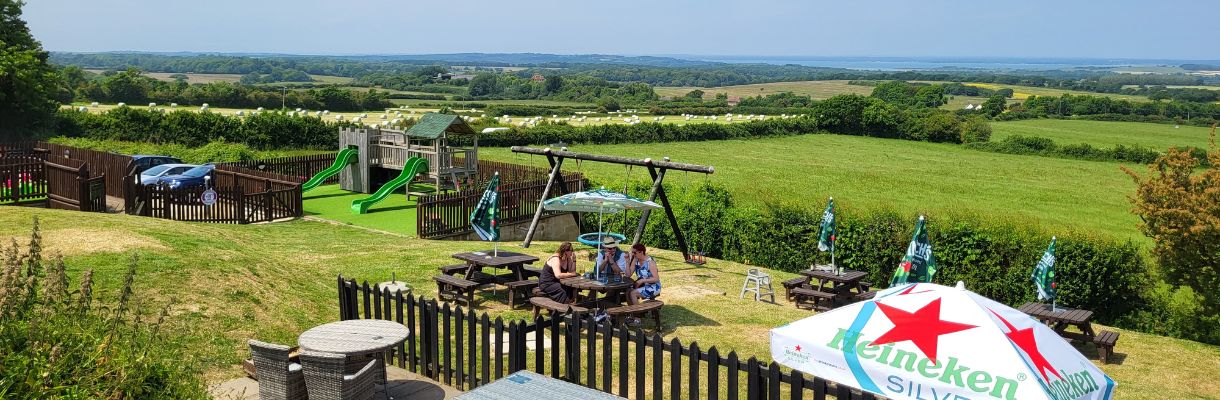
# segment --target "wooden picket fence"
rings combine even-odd
[[[210,206],[204,204],[201,199],[206,188],[198,187],[173,189],[160,185],[141,185],[135,177],[128,177],[128,196],[125,200],[128,214],[182,221],[242,224],[273,221],[292,218],[298,218],[302,216],[300,185],[296,185],[285,188],[273,188],[255,192],[241,186],[215,186],[211,188],[217,193],[217,201]]]
[[[465,234],[472,231],[468,219],[482,197],[485,186],[472,186],[462,191],[431,195],[420,196],[417,201],[416,210],[417,233],[421,238],[436,239]],[[499,193],[498,222],[501,226],[528,221],[532,219],[548,181],[545,176],[541,179],[521,181],[502,182]],[[580,173],[565,173],[564,177],[568,190],[572,192],[585,190],[587,182]],[[552,190],[551,195],[560,195],[559,190]],[[547,211],[543,215],[552,215],[558,213]]]
[[[106,175],[113,178],[104,182],[105,195],[120,198],[124,197],[124,184],[121,178],[130,175],[132,168],[132,156],[80,148],[46,142],[38,142],[37,146],[40,150],[44,150],[49,158],[62,157],[84,162],[88,167],[91,174],[90,178]]]
[[[696,343],[683,344],[677,337],[666,341],[659,333],[647,334],[639,328],[625,329],[594,321],[590,315],[583,319],[570,316],[507,321],[419,296],[406,295],[338,276],[339,316],[340,320],[377,319],[399,322],[409,329],[409,336],[401,345],[386,352],[386,362],[462,390],[470,390],[520,370],[528,370],[630,399],[794,399],[877,399],[874,395],[795,371],[785,371],[776,362],[764,363],[754,357],[744,358],[733,352],[723,355],[714,347],[704,350]]]

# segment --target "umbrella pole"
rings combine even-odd
[[[604,257],[605,255],[602,247],[604,242],[603,239],[603,231],[602,227],[603,219],[604,204],[599,204],[599,213],[598,236],[598,251],[599,255]],[[593,278],[596,280],[600,274],[600,263],[595,265],[594,276]]]
[[[830,250],[832,259],[831,261],[831,265],[837,275],[842,275],[835,261],[835,240],[831,240]]]

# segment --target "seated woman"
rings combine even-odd
[[[539,278],[539,289],[549,298],[555,301],[566,304],[571,303],[574,299],[570,291],[559,282],[562,279],[578,276],[576,269],[575,255],[570,242],[562,242],[555,254],[548,258]]]
[[[646,249],[644,245],[638,243],[633,245],[630,255],[628,257],[628,264],[631,271],[627,272],[629,277],[632,272],[636,277],[635,288],[629,292],[629,304],[638,304],[641,298],[646,299],[652,299],[660,294],[661,286],[659,279],[659,273],[655,260],[651,257],[646,255]]]

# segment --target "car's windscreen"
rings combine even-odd
[[[185,172],[182,175],[195,178],[201,177],[205,175],[213,169],[209,166],[199,166]]]
[[[159,175],[171,167],[168,165],[160,165],[148,169],[143,172],[142,171],[142,175],[155,176]]]

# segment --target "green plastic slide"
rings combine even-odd
[[[428,171],[428,163],[426,159],[418,157],[411,157],[406,162],[401,174],[384,185],[371,196],[361,199],[353,200],[351,206],[352,212],[356,214],[365,214],[372,205],[383,200],[396,190],[401,187],[408,184],[415,178],[417,174]]]
[[[302,192],[310,190],[318,186],[328,178],[338,173],[349,164],[356,161],[357,150],[353,148],[345,148],[339,152],[334,163],[329,167],[318,173],[302,185]]]

